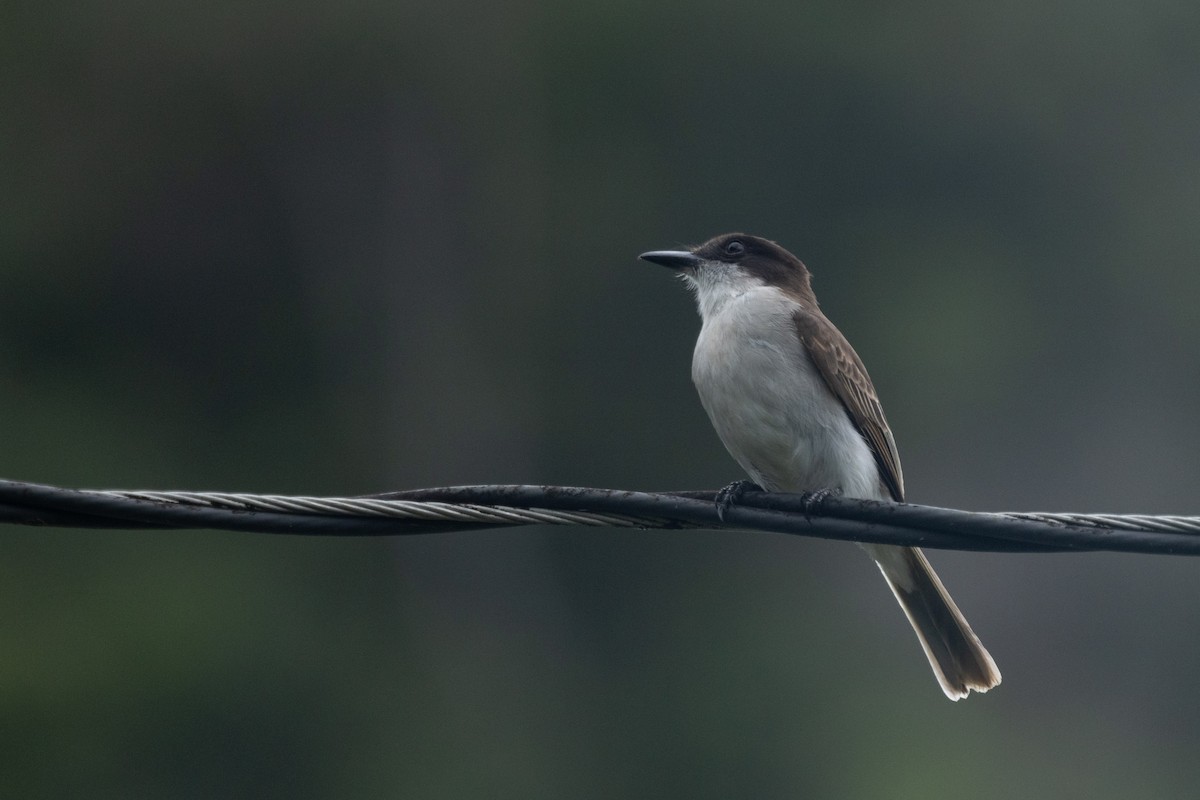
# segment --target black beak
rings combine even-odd
[[[694,268],[702,262],[700,258],[688,251],[651,251],[639,255],[640,259],[678,270]]]

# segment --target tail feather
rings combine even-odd
[[[945,694],[952,700],[964,699],[972,689],[982,693],[1001,683],[1001,676],[992,658],[970,627],[921,551],[917,548],[872,545],[865,547],[878,564],[892,591],[913,627],[924,651]]]

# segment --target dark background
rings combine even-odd
[[[716,487],[738,477],[694,398],[688,367],[698,319],[681,285],[635,255],[741,229],[778,240],[810,264],[824,308],[863,355],[890,414],[912,501],[971,509],[1200,513],[1200,356],[1200,6],[1193,2],[927,4],[538,2],[164,3],[6,3],[0,17],[0,476],[70,486],[336,494],[479,482],[537,482],[649,489]],[[1002,668],[1003,686],[954,705],[945,699],[876,569],[853,546],[761,534],[519,530],[395,540],[321,540],[215,532],[143,533],[8,528],[0,530],[0,795],[7,797],[331,798],[1187,797],[1199,782],[1200,585],[1194,560],[1161,556],[931,554],[935,565]]]

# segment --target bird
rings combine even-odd
[[[747,485],[770,492],[835,493],[847,497],[899,503],[905,500],[904,480],[897,448],[874,386],[858,354],[819,307],[805,263],[774,241],[741,233],[727,233],[688,249],[647,251],[640,259],[676,270],[694,294],[701,321],[690,372],[702,404],[724,446],[754,482],[733,484],[718,499],[719,504],[733,502]],[[864,543],[911,624],[944,694],[953,701],[1000,684],[1001,673],[919,548]]]

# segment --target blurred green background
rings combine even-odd
[[[971,509],[1200,513],[1200,269],[1200,5],[1190,2],[860,3],[402,2],[208,4],[86,1],[4,4],[0,33],[0,476],[74,487],[188,489],[335,494],[478,482],[537,482],[647,489],[713,488],[741,476],[711,431],[688,380],[697,316],[680,284],[636,255],[738,229],[776,239],[808,262],[825,309],[867,361],[897,436],[912,501]],[[999,690],[948,703],[876,569],[853,546],[769,535],[518,530],[395,540],[323,540],[213,532],[89,532],[6,527],[0,530],[0,796],[18,798],[1180,797],[1195,793],[1200,699],[1200,588],[1195,560],[1162,557],[931,554],[933,562],[1005,673]]]

